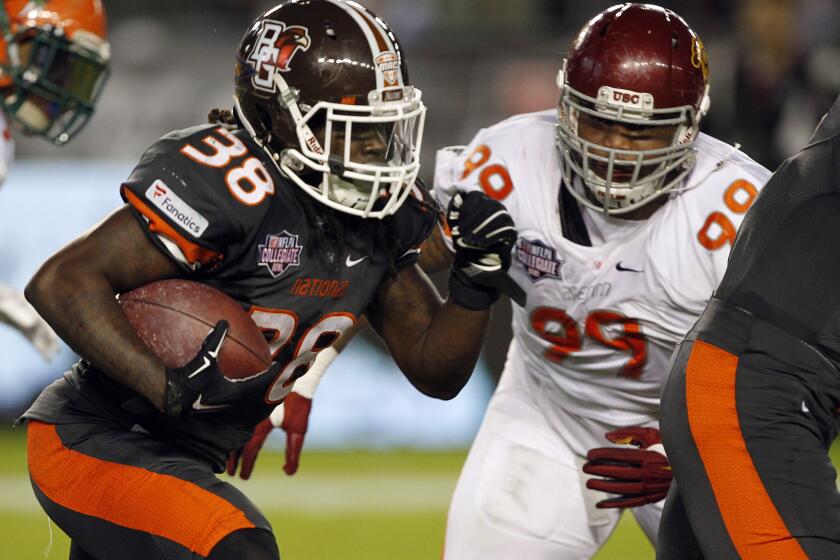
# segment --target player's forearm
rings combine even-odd
[[[409,378],[418,389],[429,395],[444,399],[454,398],[466,384],[474,369],[479,356],[491,314],[489,310],[479,311],[468,310],[456,304],[449,298],[431,318],[427,329],[419,339],[414,351],[416,360],[412,365],[413,371]]]
[[[346,329],[336,341],[331,346],[335,351],[337,353],[341,353],[348,344],[358,333],[368,326],[368,322],[365,316],[361,315],[358,319],[356,323],[348,329]]]
[[[62,339],[77,353],[88,360],[114,380],[145,396],[155,407],[162,408],[165,383],[165,371],[163,363],[145,346],[129,323],[115,297],[115,291],[105,275],[91,271],[88,267],[62,262],[60,258],[55,257],[43,265],[24,291],[26,297]]]
[[[451,267],[453,260],[453,255],[445,243],[442,227],[439,224],[433,231],[431,235],[423,242],[419,265],[422,270],[428,274],[431,274],[447,270]]]
[[[368,316],[372,325],[385,340],[397,364],[412,384],[427,396],[443,399],[450,399],[456,396],[469,379],[478,358],[490,315],[489,310],[473,311],[456,304],[451,300],[444,301],[426,276],[416,267],[402,272],[384,287],[379,301],[368,310]]]

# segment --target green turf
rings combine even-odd
[[[406,450],[385,452],[305,452],[300,472],[294,477],[286,477],[281,471],[282,459],[280,453],[265,453],[252,480],[239,486],[260,505],[274,527],[284,560],[312,559],[423,560],[440,558],[448,500],[466,452],[419,452]],[[22,430],[0,431],[0,559],[51,560],[66,559],[69,545],[67,537],[52,525],[53,540],[49,554],[44,556],[51,538],[46,516],[38,508],[30,489],[24,465],[25,445]],[[616,531],[595,560],[653,560],[653,551],[630,515],[625,515]],[[840,458],[840,447],[836,446],[831,451],[836,463]]]

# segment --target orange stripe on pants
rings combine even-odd
[[[178,543],[201,556],[207,556],[219,541],[235,530],[255,527],[241,511],[222,498],[196,485],[172,476],[159,474],[141,468],[100,460],[64,447],[54,425],[30,420],[28,428],[28,453],[30,473],[34,482],[49,499],[65,508],[128,528],[153,534]]]
[[[735,382],[739,357],[698,339],[694,344],[686,369],[686,394],[688,418],[691,432],[712,487],[717,504],[727,530],[741,558],[745,560],[808,560],[798,542],[790,534],[758,475],[743,438],[736,407]]]

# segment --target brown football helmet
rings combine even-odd
[[[557,140],[563,161],[563,183],[581,204],[611,214],[620,214],[632,211],[678,186],[695,164],[694,143],[699,131],[700,121],[709,108],[708,64],[705,50],[698,36],[681,17],[672,11],[654,5],[626,3],[614,6],[599,14],[585,25],[576,38],[557,78],[561,94],[558,106]],[[627,126],[660,127],[677,127],[668,147],[652,150],[626,150],[609,148],[586,141],[578,132],[578,120],[581,113]],[[575,176],[579,178],[597,203],[577,191],[574,185]]]
[[[337,0],[310,0],[305,2],[287,1],[263,14],[253,24],[239,45],[236,74],[235,113],[240,122],[273,158],[283,173],[317,200],[335,209],[366,218],[383,218],[395,212],[406,199],[417,176],[425,111],[420,91],[410,85],[405,59],[396,36],[383,20],[356,3]],[[377,154],[360,158],[352,143],[374,138]]]

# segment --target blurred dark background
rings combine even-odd
[[[599,0],[372,0],[364,3],[391,24],[403,44],[413,80],[422,90],[429,109],[424,147],[424,175],[431,175],[434,151],[441,146],[467,142],[476,130],[510,115],[554,106],[556,91],[554,79],[573,34],[597,12],[615,3]],[[771,169],[803,143],[840,89],[840,3],[836,0],[674,0],[660,3],[680,13],[699,34],[709,51],[712,107],[703,129],[725,141],[742,143],[746,152]],[[113,74],[103,96],[97,116],[77,140],[60,150],[39,141],[20,139],[20,157],[134,159],[163,132],[199,122],[211,106],[230,106],[235,47],[252,18],[276,4],[269,0],[105,0],[113,53]]]

